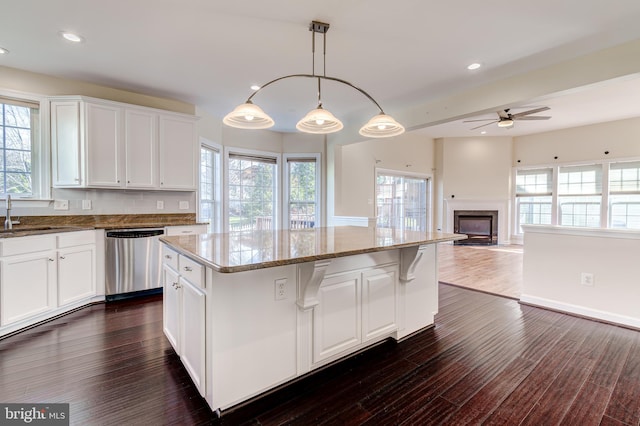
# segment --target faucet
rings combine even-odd
[[[6,218],[4,224],[4,230],[8,230],[12,229],[13,223],[11,217],[11,195],[7,193],[6,198]]]

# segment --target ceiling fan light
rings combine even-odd
[[[504,128],[508,128],[513,126],[514,122],[513,120],[509,119],[505,119],[501,120],[497,123],[498,127]]]
[[[342,122],[338,119],[329,111],[320,107],[313,110],[306,114],[296,125],[296,127],[299,131],[312,134],[327,134],[336,132],[340,130],[344,127]]]
[[[266,129],[271,127],[275,124],[274,120],[261,109],[261,108],[249,101],[238,106],[223,118],[223,123],[231,127],[243,129]]]
[[[391,137],[399,135],[405,132],[404,127],[389,115],[380,113],[372,118],[360,129],[359,134],[366,137],[377,138]]]

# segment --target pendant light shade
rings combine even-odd
[[[363,136],[374,138],[379,138],[395,136],[399,135],[405,132],[405,128],[390,116],[382,113],[371,118],[360,130],[359,134]]]
[[[405,128],[391,117],[385,114],[383,110],[376,100],[365,91],[342,79],[325,75],[326,65],[324,58],[326,51],[326,34],[330,25],[322,22],[312,21],[308,28],[312,33],[312,74],[292,74],[276,78],[262,85],[251,94],[245,103],[237,107],[223,118],[223,123],[229,126],[244,129],[266,129],[274,126],[274,120],[261,109],[252,103],[252,98],[262,90],[274,83],[291,78],[312,78],[317,80],[318,90],[317,103],[318,107],[310,112],[296,124],[296,128],[302,132],[314,134],[327,134],[339,131],[344,127],[342,122],[331,113],[322,108],[321,81],[333,81],[350,87],[358,91],[370,100],[379,109],[379,114],[374,117],[364,126],[359,131],[360,135],[373,138],[379,138],[395,136],[404,133]],[[315,46],[316,34],[321,34],[323,38],[323,74],[316,73],[315,58]]]
[[[248,100],[247,102],[238,106],[231,112],[224,117],[223,122],[224,123],[232,127],[244,129],[266,129],[272,127],[274,124],[274,120],[259,107]]]
[[[302,132],[314,134],[325,134],[337,132],[343,128],[343,123],[330,112],[324,109],[320,105],[320,107],[309,112],[297,123],[296,128]]]

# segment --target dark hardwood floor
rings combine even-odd
[[[162,308],[160,297],[92,306],[0,341],[0,402],[70,402],[71,424],[86,425],[294,424],[305,425],[493,424],[572,425],[640,425],[640,332],[523,305],[513,300],[448,285],[440,285],[440,309],[435,326],[399,343],[387,342],[324,370],[215,419],[196,391],[162,332]]]

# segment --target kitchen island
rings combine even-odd
[[[163,237],[164,331],[201,394],[213,410],[219,412],[388,338],[399,340],[432,325],[438,309],[437,286],[437,243],[467,238],[463,235],[361,227],[322,228]]]

